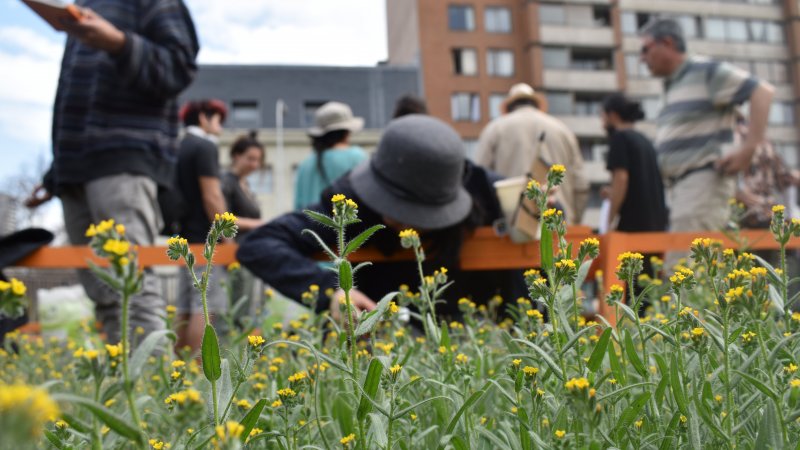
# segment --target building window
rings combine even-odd
[[[477,152],[479,141],[474,139],[466,139],[462,141],[464,146],[466,159],[467,158],[471,160],[474,160],[475,156]]]
[[[566,48],[561,48],[547,47],[542,49],[543,62],[543,66],[548,69],[565,69],[569,67],[570,59],[569,50]]]
[[[591,49],[573,49],[571,57],[570,68],[578,70],[612,70],[612,56],[611,51]]]
[[[478,93],[472,93],[460,92],[452,94],[451,99],[451,113],[453,121],[474,122],[479,122],[481,117],[480,112],[480,99]]]
[[[487,73],[492,76],[506,77],[510,77],[514,75],[514,53],[510,50],[501,50],[491,49],[487,51]]]
[[[769,117],[769,123],[773,125],[788,126],[794,125],[794,105],[789,102],[774,102],[771,107]]]
[[[784,38],[783,28],[780,23],[760,20],[729,19],[717,18],[709,18],[705,20],[705,38],[710,40],[736,42],[751,42],[784,43]]]
[[[574,111],[577,116],[595,116],[599,115],[602,108],[602,96],[589,94],[575,94]]]
[[[464,5],[450,5],[448,8],[448,21],[450,30],[459,31],[473,31],[475,28],[475,21],[474,10],[472,6]]]
[[[626,11],[621,13],[621,29],[623,34],[630,35],[635,35],[638,30],[635,12]]]
[[[625,62],[626,72],[629,77],[640,78],[650,77],[650,73],[645,63],[642,62],[640,56],[637,54],[625,54]]]
[[[559,92],[548,92],[545,94],[547,101],[548,113],[556,115],[573,115],[573,101],[571,93]]]
[[[303,104],[303,125],[309,127],[315,125],[315,114],[318,108],[327,103],[327,101],[315,100],[305,101]]]
[[[726,32],[728,40],[732,42],[745,42],[749,40],[748,35],[748,28],[747,24],[745,20],[733,19],[728,19],[727,22]]]
[[[254,100],[234,100],[232,103],[231,119],[233,125],[242,128],[256,128],[261,126],[261,115],[258,106],[258,102]]]
[[[453,66],[453,73],[460,75],[469,75],[467,76],[477,75],[477,53],[475,49],[469,48],[455,48],[451,51]]]
[[[710,18],[705,20],[705,38],[711,40],[718,40],[720,41],[725,40],[725,21],[722,19]]]
[[[539,9],[539,15],[540,23],[545,24],[556,24],[561,25],[566,23],[566,12],[563,5],[547,4],[540,4]]]
[[[680,25],[684,33],[685,38],[697,38],[700,36],[699,29],[699,17],[694,16],[690,15],[681,15],[674,18]]]
[[[506,7],[486,7],[485,9],[484,26],[486,31],[492,33],[508,33],[512,32],[511,15],[510,9]]]
[[[493,93],[489,97],[489,113],[490,119],[494,119],[502,115],[501,107],[506,97],[506,94]]]

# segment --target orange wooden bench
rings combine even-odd
[[[738,245],[721,232],[693,232],[671,233],[662,232],[634,233],[613,232],[601,236],[593,235],[589,227],[577,226],[568,228],[566,239],[576,244],[589,237],[595,237],[601,242],[600,254],[588,276],[593,279],[596,268],[603,271],[603,291],[607,292],[611,285],[619,282],[615,274],[617,255],[626,251],[661,254],[670,251],[688,251],[692,240],[698,237],[708,237],[722,240],[724,246],[736,249]],[[539,266],[539,242],[515,244],[507,237],[498,237],[490,227],[478,228],[463,245],[461,256],[461,270],[523,269]],[[43,247],[16,264],[21,267],[54,269],[87,268],[90,260],[100,265],[104,264],[103,260],[95,256],[88,247]],[[183,261],[170,261],[166,255],[166,247],[139,247],[139,261],[142,266],[173,265],[182,265]],[[741,233],[749,249],[777,249],[778,245],[767,230],[746,230]],[[414,258],[411,250],[400,252],[388,258],[371,248],[362,248],[350,256],[353,261],[368,261],[407,260]],[[225,265],[235,261],[236,244],[220,244],[217,248],[215,263]],[[598,312],[612,323],[616,322],[613,310],[599,297]],[[205,262],[202,256],[202,244],[190,246],[200,265]],[[789,248],[800,248],[800,239],[791,239]]]

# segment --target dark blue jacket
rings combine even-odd
[[[54,162],[45,181],[50,192],[57,191],[57,185],[85,183],[97,178],[124,173],[147,175],[163,185],[168,180],[171,166],[175,160],[178,130],[176,97],[192,81],[196,71],[195,60],[199,47],[194,26],[188,10],[181,0],[86,0],[77,2],[80,6],[89,7],[125,33],[125,46],[117,56],[90,47],[69,36],[65,47],[54,108],[52,134]]]
[[[251,232],[241,243],[237,255],[238,260],[252,272],[284,295],[297,300],[313,284],[319,285],[321,292],[337,286],[336,275],[318,264],[312,257],[322,251],[313,238],[303,233],[302,229],[311,229],[318,233],[327,244],[334,248],[335,236],[332,230],[318,225],[301,212],[290,212]],[[495,178],[482,168],[468,164],[468,171],[464,184],[473,197],[473,211],[462,223],[421,236],[426,249],[427,260],[424,266],[425,273],[429,274],[443,266],[448,269],[448,277],[456,282],[444,294],[447,304],[440,311],[451,316],[457,315],[457,300],[462,297],[469,297],[480,305],[498,293],[506,299],[526,295],[521,271],[485,271],[465,272],[459,271],[459,255],[462,242],[476,226],[490,225],[499,215],[499,205],[490,182]],[[362,269],[356,274],[355,286],[375,301],[404,283],[416,291],[420,281],[415,261],[379,262]],[[332,186],[322,193],[321,201],[307,208],[330,215],[332,206],[330,200],[332,194],[341,193],[358,203],[361,222],[348,228],[347,235],[352,237],[375,224],[382,223],[381,216],[361,202],[345,175],[334,182]],[[402,250],[397,230],[386,228],[375,233],[368,244],[387,256]],[[327,299],[321,299],[318,309],[328,308]]]

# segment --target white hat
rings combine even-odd
[[[308,129],[307,134],[313,137],[320,137],[332,131],[345,130],[356,132],[362,129],[364,125],[364,119],[360,117],[354,117],[351,109],[348,105],[338,102],[327,102],[315,111],[315,126]]]

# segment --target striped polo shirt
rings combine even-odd
[[[680,177],[688,171],[703,167],[719,158],[724,151],[729,149],[734,140],[735,108],[749,99],[760,80],[730,64],[699,57],[688,57],[676,72],[665,80],[665,102],[657,120],[658,129],[655,142],[662,174],[666,178]]]

